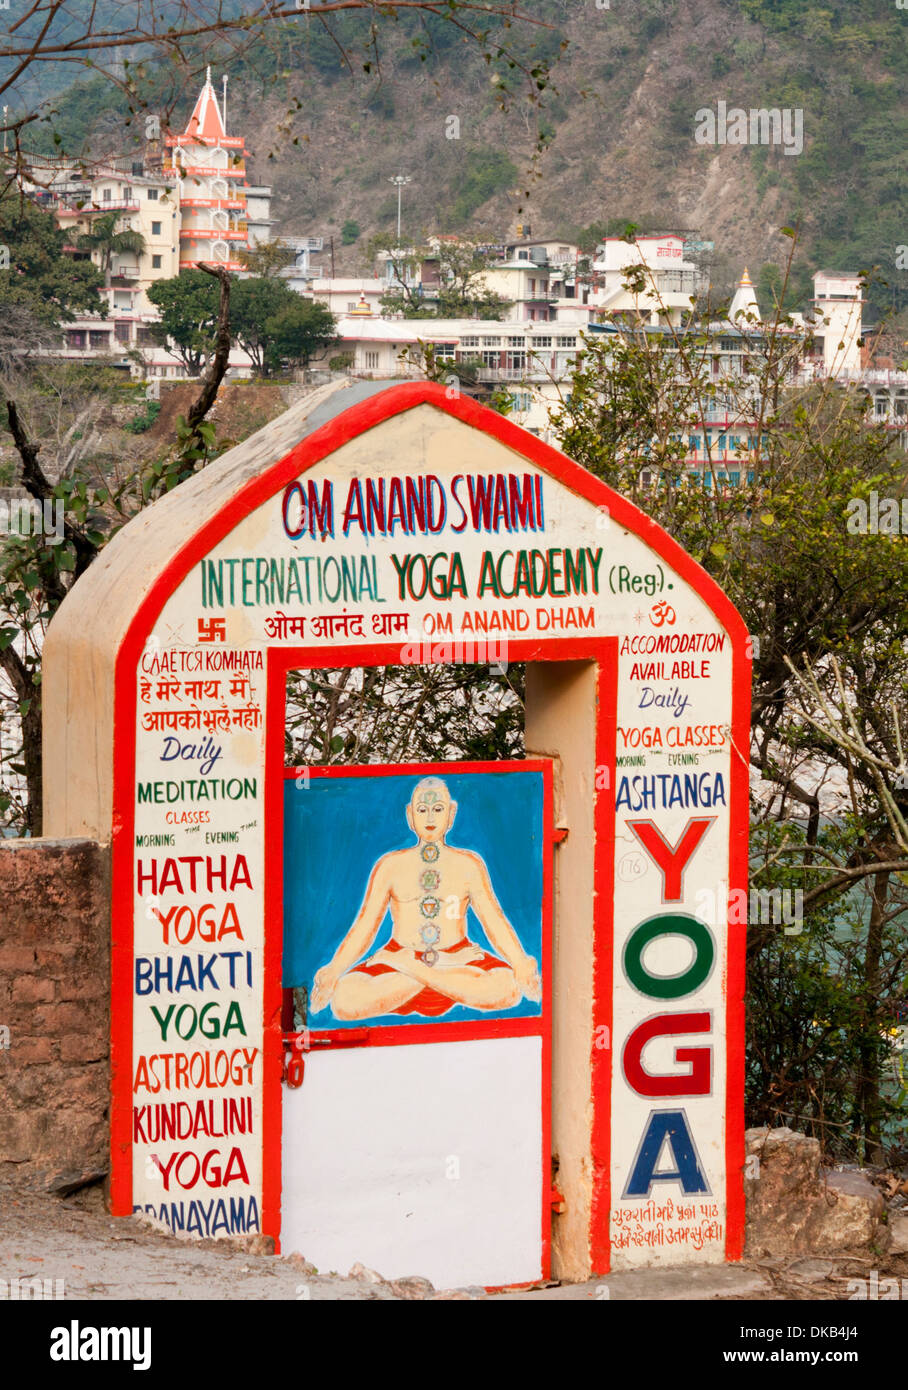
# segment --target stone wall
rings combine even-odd
[[[92,840],[0,840],[0,1029],[0,1061],[0,1175],[45,1183],[104,1169],[108,1166],[109,1056],[109,851]]]

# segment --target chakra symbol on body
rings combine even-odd
[[[434,948],[440,937],[440,927],[430,920],[437,917],[441,906],[441,899],[431,891],[438,888],[440,884],[440,872],[428,868],[420,875],[420,884],[427,894],[420,899],[420,912],[428,921],[419,930],[425,948],[422,953],[423,962],[430,967],[435,965],[438,959],[438,951]],[[423,862],[434,863],[439,859],[440,853],[438,845],[433,843],[426,843],[419,848]]]

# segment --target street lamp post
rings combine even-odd
[[[412,180],[410,176],[397,175],[388,180],[397,186],[397,243],[399,248],[401,239],[401,194],[403,186],[409,184]]]

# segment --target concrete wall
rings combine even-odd
[[[0,840],[0,1029],[0,1067],[0,1176],[25,1177],[38,1182],[60,1172],[81,1172],[108,1167],[109,1049],[109,897],[107,849],[91,840]]]

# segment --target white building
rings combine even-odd
[[[654,325],[662,323],[680,324],[692,309],[691,299],[705,289],[704,278],[695,263],[684,260],[684,238],[680,234],[669,233],[664,235],[640,235],[630,242],[618,237],[608,237],[598,245],[593,263],[594,287],[589,303],[603,315],[615,313],[639,318]],[[637,270],[642,281],[639,294],[635,288],[628,289],[625,282]]]
[[[272,187],[264,185],[247,184],[245,190],[247,230],[248,243],[250,247],[269,242],[272,238],[271,230],[275,222],[271,215]]]
[[[488,394],[495,389],[508,391],[512,402],[511,419],[544,438],[551,438],[548,411],[561,400],[575,356],[582,345],[579,331],[569,326],[531,324],[523,319],[500,322],[471,319],[377,319],[366,316],[349,316],[339,320],[337,332],[345,348],[353,353],[352,375],[375,379],[422,375],[421,354],[423,345],[432,346],[437,364],[451,363],[451,385],[458,385],[455,363],[470,367],[475,378],[475,388],[465,380],[464,390],[472,394]]]
[[[101,313],[81,315],[65,327],[66,353],[113,352],[148,339],[148,326],[158,318],[156,309],[147,298],[147,288],[156,280],[177,275],[179,260],[179,210],[174,194],[174,181],[140,163],[98,164],[86,172],[68,163],[33,160],[23,189],[43,208],[52,213],[65,236],[66,252],[75,259],[89,259],[104,273],[105,283],[100,293],[107,306]],[[82,239],[97,231],[99,222],[114,214],[113,233],[128,231],[142,235],[144,250],[114,252],[102,245],[89,250]]]
[[[305,294],[326,306],[335,317],[367,315],[378,317],[381,313],[380,299],[388,291],[384,280],[372,277],[357,278],[327,277],[309,280]]]
[[[822,338],[824,374],[829,377],[837,377],[859,372],[861,365],[860,345],[863,299],[861,277],[856,273],[818,271],[814,275],[813,319],[818,340]]]

